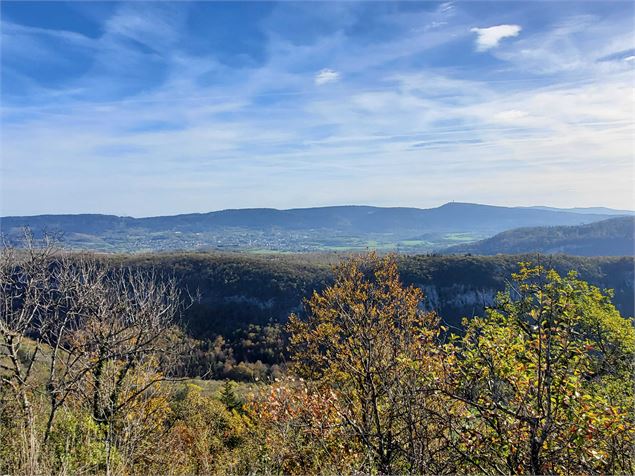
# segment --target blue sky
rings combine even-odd
[[[520,2],[193,2],[3,2],[1,6],[2,144],[0,215],[91,212],[143,216],[249,207],[283,208],[343,204],[432,207],[453,200],[505,205],[598,206],[633,208],[633,87],[635,75],[634,10],[632,2]]]

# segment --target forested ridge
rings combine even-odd
[[[182,325],[187,335],[194,340],[196,348],[185,372],[189,375],[205,373],[208,377],[220,379],[227,378],[243,381],[276,376],[287,358],[287,335],[283,328],[290,314],[306,312],[303,303],[315,290],[320,291],[333,282],[333,266],[348,255],[320,254],[255,255],[239,253],[197,253],[106,255],[102,258],[111,266],[127,266],[144,270],[156,270],[160,276],[171,276],[183,291],[197,294],[197,298],[182,314]],[[461,318],[479,315],[493,303],[497,293],[504,290],[520,261],[530,261],[555,269],[562,274],[575,269],[582,278],[600,288],[613,290],[612,301],[624,315],[633,315],[634,296],[633,287],[635,259],[628,257],[602,258],[581,258],[562,255],[544,256],[535,254],[491,257],[472,256],[402,255],[396,257],[401,278],[406,284],[418,286],[423,291],[422,308],[439,313],[445,325],[457,330],[462,328]]]
[[[564,253],[581,256],[631,256],[635,254],[635,218],[628,216],[608,219],[588,224],[571,226],[531,227],[515,229],[502,232],[492,237],[473,243],[452,246],[444,251],[448,253],[472,253],[485,255],[534,252],[549,253]]]
[[[104,255],[68,253],[32,239],[23,250],[4,246],[0,263],[0,471],[15,474],[305,474],[309,473],[444,474],[629,474],[635,471],[635,421],[632,383],[635,333],[631,316],[613,305],[632,292],[632,258],[521,257],[329,255],[258,257],[234,254]],[[458,313],[469,307],[462,321],[442,314],[453,305]],[[454,291],[461,298],[447,301]]]
[[[121,265],[157,270],[166,275],[173,275],[182,287],[201,292],[201,300],[184,315],[189,327],[194,335],[203,337],[232,330],[245,324],[264,324],[271,321],[284,323],[290,313],[299,310],[303,299],[309,297],[314,290],[321,290],[333,280],[332,265],[348,255],[322,254],[255,255],[239,253],[172,253],[104,256],[107,261]],[[562,273],[572,270],[579,271],[581,278],[601,288],[609,288],[615,291],[614,303],[624,314],[633,315],[633,287],[635,258],[629,257],[576,257],[564,255],[546,256],[537,254],[489,256],[408,255],[396,257],[403,282],[421,287],[424,292],[424,305],[438,312],[449,324],[459,325],[462,317],[482,312],[484,306],[492,304],[495,294],[503,289],[520,261],[530,261],[554,268]]]

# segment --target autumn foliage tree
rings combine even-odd
[[[435,414],[428,411],[434,392],[421,384],[420,367],[415,362],[437,362],[437,340],[440,330],[437,316],[421,310],[422,292],[417,288],[403,286],[399,279],[395,257],[371,255],[349,259],[335,268],[336,282],[321,293],[314,293],[307,304],[308,315],[306,321],[291,315],[289,327],[294,372],[335,392],[334,404],[340,418],[364,449],[365,459],[359,469],[363,471],[378,470],[383,473],[422,471],[433,462],[431,456],[439,443],[430,429]],[[421,447],[425,437],[427,446]]]
[[[434,315],[421,312],[421,291],[400,285],[394,258],[371,256],[351,259],[337,267],[335,284],[310,299],[306,321],[294,315],[290,322],[293,370],[336,396],[331,403],[366,455],[358,469],[364,471],[394,472],[499,474],[632,473],[634,469],[633,446],[635,440],[633,382],[635,347],[635,331],[631,320],[624,319],[610,302],[610,295],[578,279],[574,272],[563,277],[554,271],[522,263],[507,291],[498,295],[495,305],[482,316],[464,320],[464,334],[449,335]]]
[[[305,382],[289,379],[285,379],[260,390],[246,406],[247,415],[254,423],[251,432],[255,448],[251,469],[257,473],[272,472],[276,474],[338,474],[348,472],[359,464],[364,454],[355,442],[351,432],[338,413],[335,393]]]
[[[609,295],[578,279],[573,272],[563,278],[552,270],[522,264],[508,291],[499,295],[496,306],[488,310],[484,317],[465,321],[466,333],[449,354],[446,364],[451,365],[455,391],[450,397],[466,403],[469,410],[458,432],[461,448],[473,470],[485,473],[542,474],[621,474],[634,472],[633,457],[634,430],[633,413],[633,358],[635,354],[635,332],[631,322],[623,318],[610,302]]]

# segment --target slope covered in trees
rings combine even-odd
[[[330,254],[263,255],[213,252],[200,253],[118,255],[99,256],[108,268],[126,267],[164,278],[173,278],[184,296],[192,294],[195,299],[180,316],[180,323],[193,347],[191,358],[180,366],[179,375],[206,375],[211,378],[230,378],[243,381],[277,375],[288,359],[286,337],[283,327],[292,312],[302,314],[305,310],[303,303],[315,290],[320,291],[333,282],[332,265],[343,257]],[[493,304],[497,292],[502,291],[521,260],[530,261],[554,268],[562,273],[577,269],[583,279],[603,289],[614,289],[613,303],[626,315],[632,315],[634,302],[633,283],[634,258],[583,258],[563,256],[548,257],[537,255],[484,257],[462,256],[400,255],[397,259],[400,275],[405,283],[414,285],[423,291],[423,307],[438,312],[446,325],[461,329],[461,318],[482,314],[485,307]]]
[[[489,238],[473,243],[458,245],[447,248],[444,252],[449,253],[470,253],[488,255],[501,254],[534,253],[562,253],[581,256],[633,256],[635,252],[635,217],[618,217],[588,224],[573,226],[542,227],[522,228],[506,231]]]
[[[314,290],[322,290],[333,281],[332,265],[338,262],[341,256],[304,254],[292,255],[253,255],[237,253],[182,253],[176,254],[120,255],[105,258],[110,265],[123,265],[148,271],[154,269],[161,275],[174,276],[182,289],[197,293],[198,299],[183,313],[182,320],[188,335],[197,340],[197,348],[184,372],[188,374],[207,372],[210,377],[246,380],[276,375],[287,360],[285,336],[282,328],[291,312],[304,313],[303,300],[309,298]],[[585,258],[562,256],[547,257],[538,255],[485,257],[471,256],[436,256],[418,255],[397,257],[400,275],[404,282],[420,288],[424,295],[422,306],[439,314],[445,323],[453,328],[461,328],[461,318],[482,314],[486,306],[493,304],[497,292],[504,290],[519,261],[530,261],[554,268],[562,273],[576,269],[584,279],[601,288],[614,289],[613,303],[626,315],[632,315],[634,299],[633,286],[634,258]]]
[[[187,358],[188,347],[178,327],[179,313],[188,306],[172,280],[166,281],[139,268],[104,267],[97,257],[52,254],[46,249],[21,252],[2,250],[0,273],[0,471],[12,474],[379,474],[632,474],[635,470],[634,394],[631,383],[635,353],[635,330],[631,319],[623,317],[610,301],[610,295],[580,279],[575,272],[561,274],[549,268],[522,262],[490,308],[464,323],[464,333],[452,333],[435,313],[425,310],[420,288],[403,284],[395,257],[361,256],[338,263],[329,285],[312,296],[303,315],[293,315],[286,329],[290,336],[290,366],[278,380],[254,383],[247,393],[228,381],[207,393],[203,381],[172,380],[179,359]]]
[[[144,269],[155,269],[164,274],[174,275],[184,288],[200,291],[201,299],[186,314],[185,318],[193,335],[200,337],[212,336],[218,333],[227,334],[250,323],[262,325],[270,321],[285,322],[288,315],[301,309],[303,299],[310,297],[313,291],[322,289],[333,280],[331,266],[342,257],[328,254],[267,255],[258,256],[237,253],[180,253],[172,254],[119,255],[105,258],[111,262]],[[633,313],[633,271],[634,259],[629,257],[585,258],[581,257],[526,255],[494,257],[416,255],[398,257],[399,270],[404,282],[421,288],[424,293],[424,303],[427,308],[436,311],[451,324],[458,325],[462,317],[481,313],[485,305],[491,305],[497,292],[503,290],[519,261],[530,261],[543,264],[564,273],[572,269],[577,270],[582,278],[599,287],[615,289],[614,302],[622,312],[629,315]]]

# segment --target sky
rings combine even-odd
[[[290,208],[350,204],[431,208],[453,200],[509,206],[603,206],[634,209],[635,4],[615,1],[368,2],[20,2],[2,1],[1,5],[1,107],[0,216],[54,213],[109,213],[136,217],[252,207]]]

